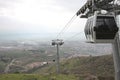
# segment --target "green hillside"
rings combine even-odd
[[[19,73],[13,74],[1,74],[0,76],[0,80],[114,80],[114,71],[113,60],[112,55],[105,55],[103,56],[89,56],[75,57],[71,58],[61,61],[61,63],[60,70],[61,74],[56,74],[55,71],[56,73],[56,68],[55,64],[50,64],[43,67],[37,70],[33,71],[33,72],[37,74],[23,74]]]
[[[90,56],[86,57],[87,56],[83,57],[78,57],[67,59],[61,62],[60,70],[62,74],[72,74],[80,76],[88,75],[92,75],[106,77],[114,77],[114,67],[112,55],[106,55],[102,56],[93,56],[95,57]],[[51,65],[49,66],[44,68],[39,70],[40,71],[36,71],[38,74],[38,72],[43,73],[55,73],[56,67],[55,65]]]
[[[114,75],[114,68],[112,55],[103,55],[105,56],[101,56],[91,57],[93,56],[85,57],[78,57],[70,59],[67,60],[62,62],[61,65],[61,72],[63,73],[67,73],[80,74],[84,74],[89,73],[94,75],[105,76],[103,75],[110,76]]]
[[[32,74],[3,74],[1,75],[0,76],[0,80],[77,80],[77,78],[75,76],[71,75],[46,75]],[[82,80],[82,79],[81,78],[81,80]]]

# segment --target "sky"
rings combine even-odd
[[[0,36],[2,36],[6,37],[14,34],[15,35],[19,35],[19,36],[27,34],[33,35],[37,35],[36,37],[48,36],[50,37],[49,33],[53,37],[55,37],[65,26],[68,22],[75,14],[86,1],[87,0],[0,0]],[[61,36],[64,38],[64,35],[66,35],[70,37],[73,33],[75,34],[80,32],[83,31],[86,20],[84,19],[80,19],[78,16],[72,23],[70,27],[67,29],[66,30]]]

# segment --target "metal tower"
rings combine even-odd
[[[52,40],[52,44],[54,47],[55,45],[57,49],[56,62],[56,71],[58,75],[60,72],[60,64],[59,61],[60,61],[59,57],[60,59],[59,54],[59,46],[63,45],[64,44],[63,40],[59,39],[55,39],[57,40]]]

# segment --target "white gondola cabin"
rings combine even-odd
[[[118,28],[116,23],[114,15],[100,14],[96,14],[88,18],[85,28],[85,35],[88,41],[88,42],[95,43],[112,43],[115,37],[117,32],[118,32]]]

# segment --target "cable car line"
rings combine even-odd
[[[77,33],[74,35],[70,37],[63,41],[66,42],[64,41],[69,41],[82,33],[84,32],[82,31],[78,33]]]
[[[59,33],[58,32],[57,38],[61,36],[63,32],[64,34],[65,30],[67,30],[75,19],[77,18],[76,13],[68,22]]]

